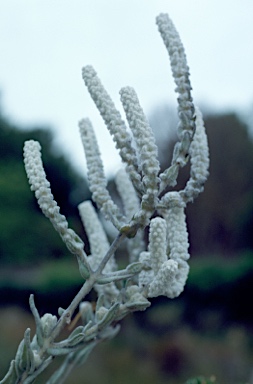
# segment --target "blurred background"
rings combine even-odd
[[[162,170],[168,166],[176,134],[177,121],[175,88],[171,76],[167,54],[155,25],[155,16],[161,12],[168,12],[176,25],[185,47],[190,68],[194,98],[204,114],[210,148],[210,175],[203,194],[186,209],[191,247],[190,273],[185,292],[177,299],[171,300],[160,298],[152,300],[152,307],[143,313],[136,313],[123,320],[121,332],[115,339],[99,346],[93,352],[87,365],[74,373],[67,383],[116,383],[179,384],[194,376],[215,376],[218,383],[229,384],[253,383],[253,316],[252,303],[253,281],[253,107],[253,88],[250,80],[253,57],[253,26],[251,21],[253,6],[251,1],[188,0],[147,2],[143,0],[137,1],[69,1],[28,0],[25,4],[16,0],[11,0],[0,4],[0,89],[1,93],[0,114],[0,377],[4,376],[27,327],[35,328],[28,307],[29,293],[34,293],[37,306],[41,315],[48,311],[56,314],[58,306],[66,307],[82,284],[76,263],[39,209],[27,182],[22,161],[23,142],[31,138],[40,141],[45,168],[54,196],[70,224],[87,243],[76,208],[77,204],[90,197],[86,176],[85,160],[78,134],[77,120],[88,115],[93,122],[99,141],[111,193],[117,199],[113,176],[121,164],[111,139],[82,82],[81,67],[87,64],[93,64],[120,111],[118,91],[124,85],[134,86],[156,136]],[[185,185],[189,170],[185,168],[180,175],[178,189]],[[55,366],[47,370],[38,383],[44,383]],[[121,248],[118,258],[125,252]]]

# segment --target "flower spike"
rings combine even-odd
[[[29,182],[31,186],[31,190],[34,191],[40,207],[45,216],[49,219],[58,233],[59,233],[69,250],[73,253],[80,256],[85,259],[86,256],[83,249],[84,245],[83,241],[80,238],[73,230],[68,227],[68,223],[65,216],[60,213],[60,209],[53,197],[50,187],[50,184],[46,178],[46,177],[41,158],[41,145],[36,141],[30,140],[25,142],[24,149],[24,160],[25,168]]]
[[[100,153],[95,134],[91,123],[89,119],[82,119],[79,124],[80,133],[85,153],[87,163],[88,171],[88,177],[93,199],[101,210],[105,216],[105,218],[111,220],[118,230],[124,220],[118,209],[118,208],[112,200],[110,195],[106,187],[107,185],[107,181],[104,174],[103,165],[100,155]]]
[[[88,65],[83,68],[82,73],[83,79],[88,90],[100,113],[113,139],[116,143],[116,147],[120,150],[120,155],[123,161],[126,165],[126,169],[137,191],[142,191],[143,189],[140,178],[139,169],[136,152],[131,143],[131,137],[123,120],[119,112],[116,108],[111,98],[105,89],[92,66]]]

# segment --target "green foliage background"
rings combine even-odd
[[[0,231],[0,265],[10,265],[15,266],[20,265],[37,265],[46,260],[61,259],[68,254],[58,235],[52,229],[51,223],[41,214],[34,197],[30,190],[25,173],[22,154],[24,141],[30,139],[38,140],[42,146],[43,161],[48,179],[51,184],[52,191],[60,207],[63,214],[67,216],[69,223],[81,231],[81,227],[77,217],[76,205],[83,200],[89,198],[89,192],[85,180],[73,170],[71,165],[62,154],[58,155],[54,147],[52,133],[49,129],[37,128],[26,130],[17,128],[0,115]]]

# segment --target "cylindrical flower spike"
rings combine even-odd
[[[86,201],[78,205],[79,212],[87,234],[89,241],[91,253],[91,256],[89,256],[89,261],[91,266],[93,270],[96,270],[99,266],[107,252],[110,246],[107,237],[95,211],[95,210],[90,201]],[[95,288],[99,294],[103,293],[112,300],[117,296],[119,292],[114,283],[109,283],[102,286],[98,284],[95,285]],[[105,266],[104,271],[108,273],[116,270],[117,266],[113,254]]]
[[[153,212],[157,202],[158,198],[157,199],[159,184],[160,180],[158,176],[159,169],[158,152],[153,133],[141,107],[137,96],[133,88],[129,87],[124,87],[120,92],[122,104],[125,111],[128,122],[133,134],[139,154],[142,174],[142,180],[145,190],[145,192],[142,197],[141,207],[144,214],[143,217],[148,216],[143,220],[146,221],[150,216],[150,212]],[[141,213],[138,217],[140,220]]]
[[[167,210],[167,211],[164,215],[166,220],[167,226],[167,231],[168,247],[169,257],[172,259],[177,260],[179,259],[187,261],[190,256],[188,252],[189,245],[188,238],[188,233],[186,223],[186,218],[184,210],[184,207],[180,206],[173,206]]]
[[[31,186],[31,190],[34,191],[40,207],[45,216],[50,219],[51,222],[56,230],[60,235],[68,248],[71,252],[80,256],[84,263],[86,256],[83,249],[84,245],[82,240],[79,237],[72,229],[68,228],[68,223],[65,216],[60,213],[60,209],[55,200],[51,192],[50,185],[46,177],[41,158],[41,145],[36,141],[30,140],[25,142],[24,149],[24,160],[25,168],[29,182]]]
[[[154,273],[153,269],[149,268],[151,269],[146,270],[142,270],[139,275],[138,281],[140,287],[144,287],[151,283],[154,278]],[[151,267],[151,261],[150,252],[146,252],[144,251],[140,253],[139,261],[143,263],[150,266]]]
[[[174,298],[180,295],[184,289],[185,283],[187,279],[189,267],[186,261],[180,260],[177,261],[172,259],[169,259],[163,264],[154,279],[149,286],[148,297],[156,297],[161,295],[166,296],[169,298]]]
[[[174,282],[177,271],[178,263],[173,260],[166,260],[162,265],[152,281],[149,286],[148,297],[157,297],[162,295],[167,296],[167,290]]]
[[[180,192],[174,191],[170,191],[165,194],[162,197],[159,202],[157,206],[157,208],[161,213],[163,217],[167,217],[168,213],[166,210],[173,207],[180,207],[185,208],[186,204],[183,199]]]
[[[175,90],[179,93],[178,102],[178,113],[180,121],[178,131],[180,138],[186,128],[193,136],[195,128],[194,117],[194,106],[191,95],[191,86],[189,78],[189,68],[187,64],[184,48],[179,35],[173,23],[167,14],[160,14],[156,19],[159,31],[162,37],[170,58],[172,73],[177,86]]]
[[[167,227],[167,247],[166,252],[169,259],[164,262],[159,268],[153,280],[150,284],[148,295],[150,297],[155,297],[160,295],[164,295],[170,298],[173,298],[179,295],[183,290],[188,276],[189,268],[187,261],[190,257],[188,251],[189,244],[188,241],[188,234],[186,225],[184,209],[185,205],[179,193],[180,192],[171,192],[167,194],[167,199],[164,203],[167,207],[167,209],[161,209],[160,212],[166,221]]]
[[[192,142],[189,150],[191,166],[190,177],[189,181],[188,181],[184,190],[180,192],[181,195],[185,202],[191,201],[199,195],[203,190],[204,184],[209,174],[208,170],[209,166],[209,154],[208,143],[201,111],[196,106],[196,131]]]
[[[141,181],[136,153],[131,143],[131,137],[123,120],[119,112],[116,108],[111,98],[105,89],[92,66],[88,65],[83,68],[82,73],[83,79],[93,100],[95,103],[106,125],[116,144],[123,162],[126,164],[126,169],[137,191],[141,192],[143,189]]]
[[[110,246],[109,242],[99,219],[91,202],[92,201],[85,201],[78,205],[79,213],[88,237],[92,257],[91,264],[92,268],[95,269],[97,268],[107,252]],[[114,257],[111,257],[105,267],[104,272],[111,272],[117,269],[116,263]]]
[[[104,174],[103,165],[100,155],[100,153],[95,134],[91,123],[89,119],[82,119],[79,124],[80,133],[85,153],[87,163],[89,184],[93,199],[101,210],[105,216],[105,218],[110,220],[114,224],[116,228],[120,229],[124,219],[120,213],[117,206],[112,200],[110,195],[107,189],[107,182]]]
[[[166,221],[162,218],[158,217],[151,220],[150,226],[149,239],[149,249],[151,266],[154,273],[156,275],[160,269],[162,265],[167,259],[167,246],[166,235],[167,230]]]
[[[140,202],[132,183],[124,169],[122,169],[117,172],[115,180],[118,192],[122,200],[123,204],[124,211],[127,219],[129,221],[133,218],[134,214],[139,211],[140,207]],[[145,250],[145,245],[143,237],[143,233],[140,229],[133,238],[127,240],[127,246],[129,257],[130,262],[132,263],[137,261],[141,252]]]
[[[115,178],[116,186],[122,201],[125,214],[126,217],[128,221],[130,221],[135,213],[140,209],[140,202],[132,183],[128,175],[124,169],[120,169],[117,173]]]

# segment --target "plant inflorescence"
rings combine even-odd
[[[119,91],[128,126],[123,119],[101,82],[95,70],[90,66],[84,67],[82,73],[85,84],[118,148],[124,168],[118,172],[115,179],[118,191],[122,201],[123,210],[118,207],[109,194],[99,149],[91,122],[86,118],[79,122],[80,133],[86,157],[88,172],[88,179],[93,201],[103,216],[113,224],[119,233],[111,245],[94,206],[89,200],[79,205],[80,216],[89,240],[90,256],[85,253],[83,240],[69,227],[66,217],[60,213],[60,209],[52,194],[42,163],[40,143],[31,140],[24,143],[24,160],[27,176],[32,190],[44,215],[49,219],[71,253],[76,256],[84,284],[67,308],[59,308],[57,316],[47,313],[40,317],[32,294],[30,298],[30,307],[36,323],[36,332],[32,339],[30,328],[26,330],[8,372],[0,384],[33,383],[40,374],[53,360],[56,356],[65,355],[65,359],[60,367],[47,382],[47,384],[62,383],[76,366],[83,364],[94,347],[103,340],[113,338],[120,329],[119,321],[131,312],[144,310],[150,306],[150,298],[162,295],[172,299],[178,296],[183,291],[189,271],[188,235],[185,217],[185,206],[201,193],[208,174],[209,160],[207,139],[201,112],[193,103],[189,73],[185,52],[179,36],[172,22],[167,14],[160,14],[156,20],[158,28],[168,52],[178,97],[178,141],[175,146],[170,167],[161,173],[158,158],[158,151],[153,134],[134,89],[126,86]],[[66,339],[57,341],[64,327],[71,322],[73,313],[78,307],[83,325],[78,325]],[[129,253],[129,263],[124,269],[118,268],[115,252],[124,240]],[[182,190],[175,190],[179,170],[190,161],[190,174],[188,182]],[[97,293],[96,307],[84,299],[93,288]],[[149,226],[149,236],[147,248],[143,239],[143,231]]]

